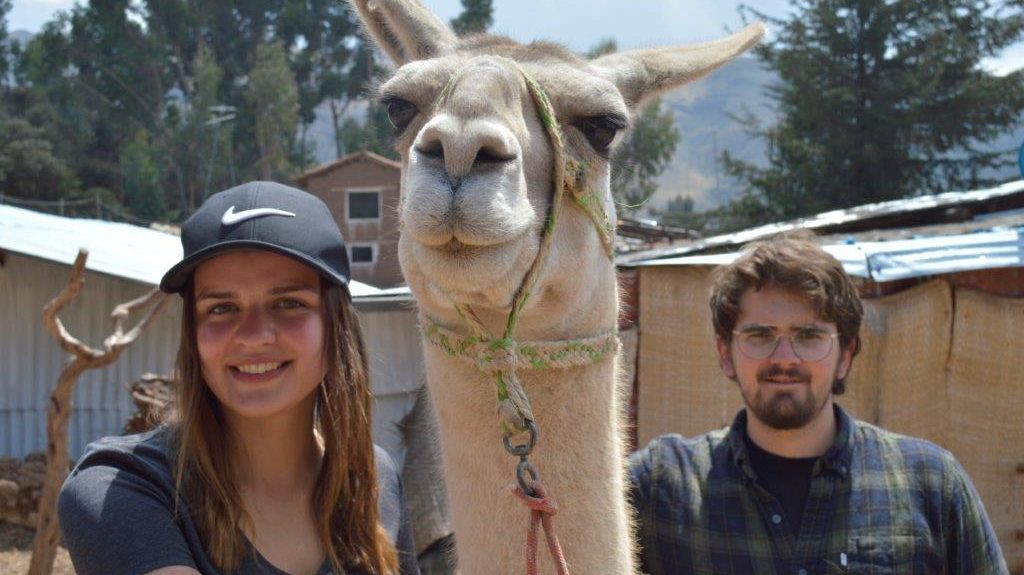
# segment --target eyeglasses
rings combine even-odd
[[[781,334],[772,326],[752,326],[743,329],[733,331],[740,351],[750,359],[763,360],[774,354],[779,344],[780,340],[784,337],[788,339],[795,355],[801,360],[811,362],[817,362],[828,356],[831,351],[838,334],[816,327],[802,327],[794,329],[791,334]]]

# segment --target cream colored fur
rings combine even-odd
[[[469,332],[453,308],[453,301],[468,305],[493,335],[501,336],[514,294],[536,255],[552,192],[553,150],[516,62],[541,84],[550,98],[565,135],[567,155],[588,164],[586,184],[607,201],[609,194],[608,160],[590,146],[578,125],[583,118],[612,114],[628,119],[649,97],[705,75],[753,45],[764,31],[759,24],[721,41],[700,46],[629,52],[588,62],[553,44],[519,45],[507,39],[484,37],[460,41],[416,0],[352,0],[368,32],[399,68],[381,88],[382,95],[400,98],[416,106],[418,113],[396,142],[403,161],[400,255],[402,269],[423,314],[460,333]],[[519,370],[541,434],[531,460],[560,509],[554,521],[573,574],[634,574],[631,522],[625,499],[623,436],[624,396],[617,381],[617,359],[611,358],[589,367],[544,371]],[[462,574],[523,574],[528,512],[511,494],[516,460],[503,450],[496,412],[496,392],[490,376],[424,342],[428,384],[439,418],[443,457]],[[618,312],[616,275],[590,219],[566,197],[550,252],[515,336],[518,341],[569,339],[594,336],[615,328]],[[451,94],[435,109],[439,95],[451,80]],[[553,572],[546,551],[542,549],[542,572]]]

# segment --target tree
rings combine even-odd
[[[143,26],[128,16],[136,9],[129,0],[105,0],[76,5],[69,13],[61,13],[44,27],[27,46],[19,63],[18,75],[25,88],[46,101],[58,120],[48,126],[47,133],[56,155],[66,163],[86,188],[99,187],[120,191],[122,179],[119,159],[122,146],[133,140],[139,129],[149,132],[155,138],[160,134],[164,98],[168,89],[161,59],[155,57],[155,48]],[[75,190],[62,190],[59,195],[65,196]]]
[[[475,33],[483,33],[487,31],[493,23],[493,13],[492,0],[460,0],[464,10],[459,16],[451,20],[450,24],[455,33],[460,36],[463,36]]]
[[[0,89],[9,82],[9,77],[13,70],[13,58],[7,26],[7,15],[13,6],[11,0],[0,0]]]
[[[681,137],[672,112],[662,107],[662,102],[660,98],[650,102],[634,120],[622,143],[614,150],[611,159],[611,186],[613,196],[627,212],[637,212],[658,189],[657,179],[671,160]],[[612,39],[603,39],[587,53],[589,59],[615,52],[618,44]]]
[[[155,288],[143,296],[116,306],[111,314],[114,326],[114,332],[104,340],[103,349],[92,348],[71,335],[57,316],[81,291],[85,282],[84,273],[88,251],[80,249],[73,265],[68,284],[43,309],[43,325],[60,347],[71,355],[62,370],[56,385],[51,393],[47,418],[47,452],[46,470],[37,510],[37,525],[31,561],[28,570],[28,575],[46,575],[51,573],[60,535],[57,519],[57,501],[60,488],[66,478],[69,466],[68,433],[72,410],[72,395],[78,379],[84,371],[105,367],[115,362],[123,351],[134,342],[171,301],[170,296]],[[125,332],[125,323],[131,313],[139,308],[148,310],[135,326]]]
[[[793,9],[788,19],[775,19],[750,9],[748,13],[769,21],[778,32],[774,42],[757,48],[757,56],[778,73],[781,82],[767,91],[780,111],[780,123],[767,128],[752,126],[751,133],[768,140],[768,167],[759,167],[723,153],[721,160],[726,172],[750,187],[729,215],[753,217],[733,224],[746,225],[919,194],[977,187],[993,183],[988,174],[1012,162],[1012,154],[986,151],[984,144],[1019,125],[1024,105],[1024,72],[1018,71],[1000,78],[981,67],[981,61],[1024,36],[1024,4],[1016,0],[1006,2],[975,0],[792,0]]]
[[[139,131],[135,140],[121,149],[121,167],[124,179],[123,185],[125,204],[135,216],[148,220],[158,220],[165,219],[167,210],[161,183],[161,175],[153,157],[153,151],[145,132]]]
[[[11,196],[44,200],[56,200],[63,196],[63,192],[76,186],[73,172],[69,168],[61,159],[55,156],[51,141],[47,138],[45,130],[33,124],[25,118],[10,116],[0,107],[0,189]]]
[[[345,119],[341,126],[339,133],[340,150],[344,153],[350,153],[360,150],[367,150],[396,160],[400,157],[394,148],[394,129],[388,118],[386,108],[371,101],[367,107],[366,115],[363,122],[351,117]]]
[[[334,0],[290,0],[285,3],[275,29],[284,45],[294,47],[289,51],[292,70],[295,74],[299,92],[300,114],[303,127],[315,122],[315,108],[326,101],[331,115],[337,157],[342,155],[341,132],[342,119],[353,102],[364,99],[370,81],[377,73],[371,46],[363,41],[353,12],[345,3]]]
[[[636,212],[658,189],[657,177],[662,173],[672,158],[681,136],[671,110],[663,109],[660,98],[647,105],[636,119],[625,139],[613,153],[611,160],[612,179],[611,184],[613,196],[623,203],[626,211]]]
[[[169,134],[163,157],[169,160],[172,179],[178,184],[180,199],[177,203],[183,215],[191,214],[212,190],[223,189],[235,183],[233,175],[234,155],[230,122],[235,118],[233,107],[222,104],[220,89],[224,74],[211,49],[203,43],[198,48],[187,73],[188,91],[181,98],[168,101],[164,121],[165,129]]]
[[[259,45],[256,51],[256,63],[249,77],[249,98],[252,104],[255,121],[256,140],[260,154],[255,166],[259,175],[263,179],[287,180],[294,172],[293,154],[299,117],[298,93],[294,77],[289,67],[284,49],[278,41]]]
[[[678,193],[673,199],[669,200],[664,208],[659,210],[652,209],[651,211],[661,224],[694,230],[702,230],[706,223],[706,214],[695,212],[695,201],[690,195],[684,196]]]

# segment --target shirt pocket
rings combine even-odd
[[[935,553],[927,537],[910,534],[857,537],[850,541],[848,560],[848,573],[885,575],[890,574],[912,575],[937,573],[942,571],[942,560]]]

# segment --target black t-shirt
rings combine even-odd
[[[762,449],[744,433],[744,438],[751,465],[761,486],[779,501],[788,522],[792,527],[794,536],[799,536],[803,511],[809,491],[813,469],[818,457],[802,458],[789,458],[776,455]]]
[[[76,572],[80,575],[120,574],[134,575],[173,565],[190,566],[204,575],[219,575],[203,546],[186,504],[182,503],[175,518],[175,484],[169,461],[165,427],[144,434],[105,438],[90,444],[63,486],[58,503],[60,525]],[[381,448],[375,448],[380,495],[380,520],[398,551],[402,575],[419,575],[409,518],[403,503],[402,489],[393,462]],[[251,545],[235,573],[239,575],[288,575],[267,561]],[[333,572],[326,560],[316,575],[328,575]]]

